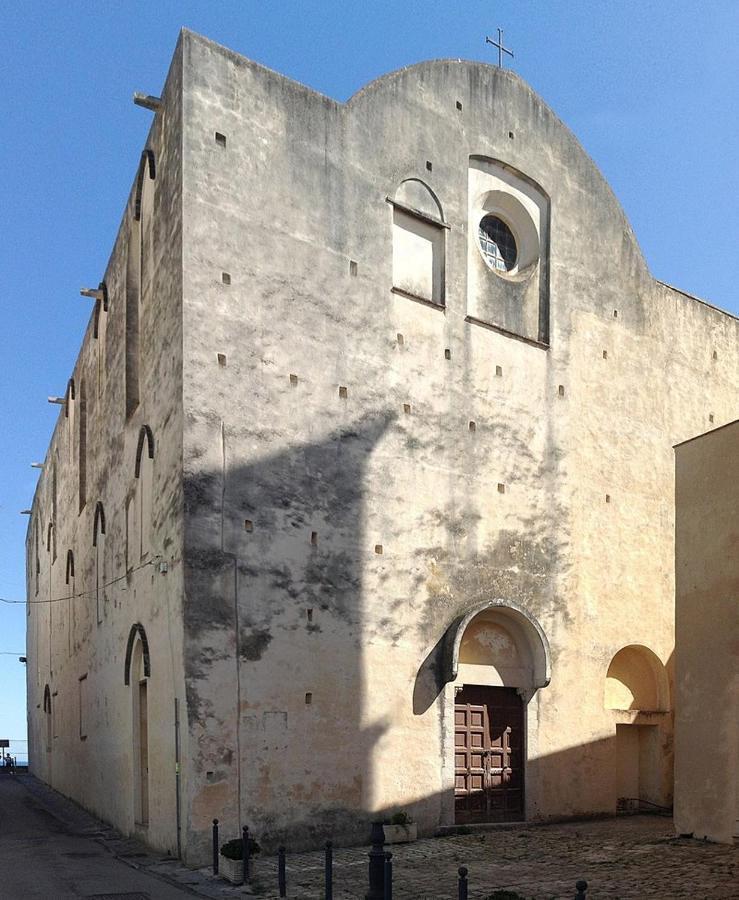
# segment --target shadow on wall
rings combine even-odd
[[[239,428],[204,419],[191,429],[199,438],[185,462],[186,544],[185,661],[191,763],[186,814],[188,863],[209,858],[212,818],[220,818],[222,836],[238,836],[241,823],[253,829],[268,850],[283,842],[294,850],[321,845],[328,838],[344,844],[365,842],[370,822],[399,810],[379,807],[375,793],[375,750],[380,739],[398,723],[368,717],[367,647],[375,641],[389,646],[402,636],[402,627],[393,620],[393,610],[409,598],[394,596],[397,565],[375,541],[389,530],[387,509],[397,510],[398,473],[381,468],[392,464],[392,455],[372,459],[379,442],[402,430],[394,415],[380,410],[339,426],[323,439],[305,444],[296,433],[293,446],[246,465],[238,461],[259,448],[289,444],[291,436],[248,425]],[[661,803],[666,797],[663,775],[655,774],[665,750],[663,730],[649,722],[619,722],[610,737],[527,762],[527,785],[563,815],[615,812],[616,797],[631,795]],[[547,593],[549,572],[555,568],[558,548],[546,544],[547,525],[540,525],[538,552],[525,554],[533,561],[524,569],[501,542],[522,542],[520,535],[501,534],[488,556],[450,552],[450,567],[464,568],[472,559],[475,580],[458,584],[459,609],[425,603],[421,624],[439,640],[420,666],[406,701],[415,717],[430,711],[448,680],[448,628],[483,597],[518,596],[539,598],[533,613],[562,602]],[[426,831],[433,829],[451,800],[420,783],[402,805]],[[389,697],[393,672],[371,671]],[[221,458],[221,468],[203,467],[200,460]],[[410,527],[399,520],[392,523],[397,536]]]
[[[371,815],[372,751],[387,725],[364,723],[363,650],[371,629],[363,605],[366,569],[382,582],[382,552],[367,535],[366,523],[376,512],[365,507],[367,468],[373,450],[394,420],[394,415],[377,412],[336,430],[321,441],[299,444],[247,466],[237,462],[257,446],[285,445],[287,436],[222,427],[218,437],[223,463],[221,471],[197,469],[197,459],[207,446],[195,447],[194,462],[185,480],[187,569],[185,617],[187,704],[194,764],[187,857],[207,858],[212,817],[221,819],[223,833],[236,835],[241,822],[272,843],[289,837],[292,847],[314,845],[330,833],[349,841],[364,840]]]

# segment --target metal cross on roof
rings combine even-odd
[[[501,28],[497,28],[498,36],[497,42],[486,36],[486,43],[489,43],[498,48],[498,53],[499,59],[498,63],[499,67],[503,68],[503,53],[509,54],[513,58],[514,55],[512,51],[504,47],[503,42],[503,32]]]

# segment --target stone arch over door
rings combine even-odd
[[[500,599],[478,603],[459,616],[447,630],[443,678],[454,687],[454,821],[458,823],[512,821],[525,818],[525,776],[527,753],[527,727],[526,706],[537,690],[548,685],[551,677],[551,655],[548,640],[536,618],[520,605]]]
[[[448,627],[445,639],[443,675],[445,684],[458,679],[460,665],[492,666],[497,672],[486,676],[499,679],[491,683],[501,686],[513,687],[532,696],[537,689],[547,686],[551,679],[551,653],[547,637],[537,619],[521,605],[504,599],[494,599],[477,604],[461,615]]]

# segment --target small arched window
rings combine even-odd
[[[52,719],[52,699],[49,685],[47,683],[44,688],[43,703],[43,707],[45,722],[45,749],[47,754],[51,753],[52,747],[53,728]]]
[[[79,512],[86,506],[87,486],[86,470],[87,456],[87,420],[86,389],[85,382],[83,379],[80,385],[79,412],[78,445],[78,480]]]
[[[68,549],[66,561],[66,567],[65,582],[68,586],[71,584],[75,576],[74,561],[74,555],[72,550]]]
[[[50,520],[47,529],[47,537],[46,548],[51,558],[50,564],[53,564],[56,558],[56,539],[54,522]]]
[[[102,502],[98,501],[95,510],[93,532],[93,546],[95,553],[95,591],[97,623],[101,624],[107,600],[106,583],[106,564],[105,541],[106,526],[104,509]]]
[[[148,425],[143,425],[140,431],[137,448],[135,465],[136,491],[136,515],[138,523],[138,530],[139,544],[137,549],[140,559],[145,559],[150,549],[152,510],[153,466],[155,447],[153,433]]]
[[[445,230],[449,227],[444,221],[441,205],[431,189],[419,179],[411,178],[402,182],[391,202],[393,209],[393,292],[439,306],[444,305],[445,289]]]
[[[98,287],[94,316],[94,328],[93,335],[97,342],[97,376],[98,396],[101,396],[105,381],[107,324],[109,302],[107,284],[103,280]]]
[[[70,403],[73,403],[76,399],[74,378],[70,378],[67,385],[65,397],[65,417],[69,418],[71,410],[70,407]]]
[[[68,421],[67,428],[68,435],[67,440],[68,452],[70,459],[74,458],[75,425],[76,423],[76,395],[74,378],[70,378],[68,382],[65,397],[65,405],[64,410],[65,416]]]
[[[35,595],[37,596],[39,592],[40,572],[39,534],[42,525],[36,516],[34,530],[34,544],[35,562],[34,566],[35,584]]]
[[[67,605],[69,612],[67,619],[67,630],[68,652],[71,657],[76,639],[77,627],[77,618],[75,580],[75,570],[74,555],[72,549],[68,549],[66,559],[65,582],[66,585]]]
[[[140,318],[142,302],[142,287],[145,279],[146,247],[146,238],[150,232],[150,215],[152,203],[150,184],[155,178],[155,162],[153,152],[147,149],[142,152],[137,176],[134,205],[134,214],[130,223],[126,270],[126,317],[125,336],[126,358],[126,389],[125,394],[126,418],[130,417],[139,404],[140,352]]]
[[[55,525],[58,519],[58,486],[57,482],[58,460],[58,452],[55,447],[54,454],[54,461],[52,467],[52,519],[50,525],[53,531],[51,544],[52,560],[52,565],[56,560],[57,554]]]

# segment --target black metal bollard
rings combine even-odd
[[[278,848],[278,883],[279,897],[282,898],[287,896],[286,874],[286,849],[283,845]]]
[[[588,886],[586,880],[578,880],[576,883],[576,891],[575,900],[587,900],[586,893]]]
[[[371,840],[372,848],[369,853],[369,889],[365,896],[365,900],[384,900],[384,868],[385,864],[384,843],[384,831],[382,822],[373,822],[371,828]]]
[[[243,868],[243,877],[244,883],[248,883],[250,876],[250,853],[249,830],[248,826],[243,826],[242,831]]]
[[[468,870],[465,866],[458,869],[458,900],[468,900]]]
[[[384,879],[384,900],[392,900],[393,879],[392,870],[392,853],[388,851],[385,854]]]
[[[333,846],[330,840],[326,842],[325,849],[325,900],[333,900]]]
[[[212,861],[213,875],[216,876],[219,872],[219,831],[218,827],[219,821],[216,817],[212,824]]]

